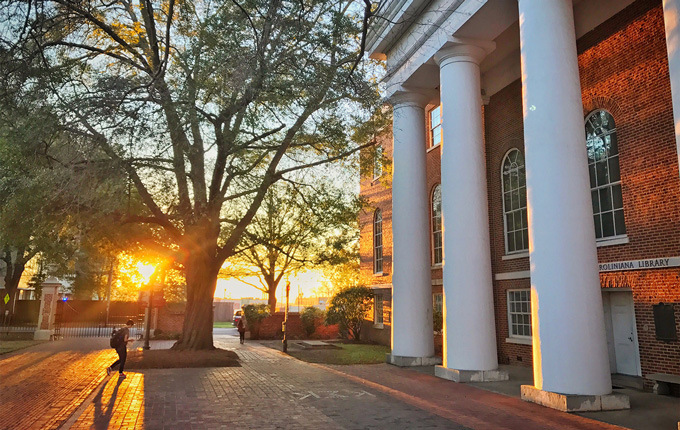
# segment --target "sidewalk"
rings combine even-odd
[[[85,399],[100,383],[106,375],[105,370],[106,366],[115,360],[116,353],[108,347],[108,339],[96,338],[80,338],[45,343],[0,357],[0,429],[58,429]]]
[[[462,384],[457,384],[417,372],[385,365],[347,366],[328,366],[308,364],[254,342],[239,346],[237,339],[216,336],[216,346],[236,351],[241,360],[242,368],[175,369],[146,370],[130,374],[124,382],[111,377],[70,428],[71,430],[144,428],[149,429],[220,429],[225,428],[290,429],[459,429],[615,429],[619,427],[546,408]]]

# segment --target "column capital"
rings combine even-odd
[[[387,102],[393,106],[393,109],[397,109],[403,107],[418,107],[424,109],[427,104],[434,98],[436,97],[436,93],[430,94],[425,90],[417,90],[402,88],[396,92],[387,99]]]
[[[441,68],[451,63],[458,62],[470,62],[478,65],[486,56],[494,50],[496,46],[495,42],[482,40],[470,39],[451,37],[448,41],[434,56],[434,60]]]

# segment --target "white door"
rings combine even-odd
[[[637,338],[632,293],[628,292],[611,292],[610,297],[611,314],[614,345],[616,360],[616,372],[621,374],[634,375],[639,375],[639,364]]]

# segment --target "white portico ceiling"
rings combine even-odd
[[[378,17],[368,35],[367,52],[372,58],[387,60],[387,73],[384,80],[388,97],[405,86],[435,91],[439,86],[439,69],[432,57],[447,44],[460,39],[466,39],[495,42],[497,48],[488,55],[480,65],[483,88],[488,97],[520,77],[518,0],[388,0],[377,12]],[[635,0],[602,0],[592,1],[574,0],[575,32],[580,37],[633,2]]]

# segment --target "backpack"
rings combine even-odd
[[[125,332],[122,328],[117,330],[113,329],[110,339],[110,347],[116,349],[124,343],[124,336]]]

